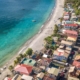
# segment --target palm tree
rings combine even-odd
[[[18,64],[18,61],[16,60],[14,60],[14,66]]]
[[[31,48],[28,48],[27,52],[26,50],[26,55],[27,53],[30,57],[32,54],[33,50]]]
[[[22,57],[16,57],[17,61],[20,62],[21,58]]]
[[[11,71],[12,71],[14,67],[11,65],[9,67],[10,72]]]
[[[23,54],[19,54],[20,57],[23,58]]]
[[[24,55],[23,53],[23,57],[26,57],[27,56],[26,52]]]

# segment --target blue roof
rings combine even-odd
[[[68,59],[63,56],[59,56],[55,55],[54,56],[53,58],[59,61],[67,60]]]
[[[75,22],[71,21],[66,21],[65,20],[66,24],[71,24]]]

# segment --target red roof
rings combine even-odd
[[[22,65],[17,65],[14,70],[21,73],[22,74],[24,74],[29,75],[32,71],[32,66],[24,65],[26,64],[20,64]]]
[[[49,76],[45,76],[44,75],[43,80],[56,80],[54,78],[50,78]]]
[[[64,15],[69,15],[69,12],[64,12]]]
[[[74,61],[73,64],[75,66],[79,68],[80,68],[80,62],[78,61]]]
[[[78,24],[65,24],[64,26],[76,27],[78,27]]]
[[[65,35],[66,33],[71,34],[78,35],[77,31],[71,30],[65,30]]]

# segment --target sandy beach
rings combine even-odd
[[[8,66],[7,67],[11,64],[12,64],[12,63],[16,57],[17,56],[21,53],[24,53],[27,49],[28,48],[32,48],[34,52],[35,51],[37,51],[35,50],[40,51],[44,46],[43,47],[44,42],[44,38],[52,34],[53,32],[54,26],[55,24],[59,24],[60,22],[58,18],[62,17],[63,13],[64,10],[62,6],[64,5],[64,0],[57,0],[56,7],[55,5],[55,10],[53,11],[52,9],[52,12],[49,18],[44,25],[43,24],[39,32],[37,32],[39,33],[35,35],[35,36],[25,43],[25,44],[20,50],[17,55],[14,56],[7,64]],[[8,74],[10,74],[10,72],[7,68],[6,71],[5,69],[0,76],[0,80],[4,80],[2,79]]]

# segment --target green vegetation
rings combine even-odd
[[[49,36],[44,39],[47,43],[48,44],[52,44],[53,40],[51,36]]]
[[[58,26],[56,24],[55,27],[53,31],[53,33],[57,33],[58,31]]]
[[[15,68],[11,65],[9,67],[10,72],[11,71]]]
[[[18,64],[19,62],[16,60],[14,60],[14,66]]]
[[[19,54],[19,55],[22,59],[24,56],[23,54]]]
[[[27,53],[30,57],[32,54],[33,50],[31,48],[28,48],[27,52],[26,50],[26,55]]]
[[[65,0],[65,5],[66,7],[67,3],[71,3],[72,6],[75,10],[76,15],[80,15],[80,8],[79,10],[80,4],[80,0]]]

